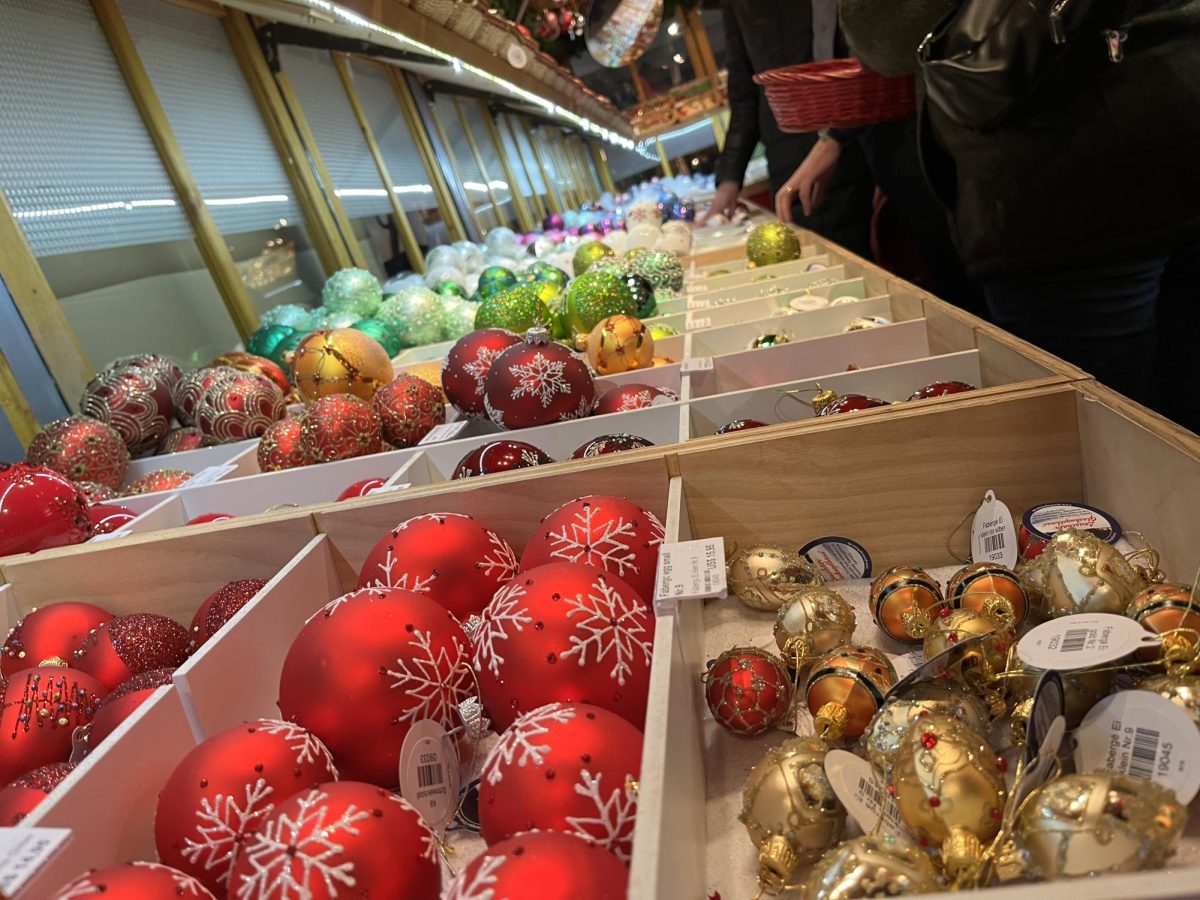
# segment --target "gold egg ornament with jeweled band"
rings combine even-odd
[[[641,320],[633,316],[620,314],[608,317],[597,323],[585,340],[586,354],[589,363],[598,375],[610,375],[632,370],[651,367],[654,353],[654,340]]]
[[[754,268],[799,259],[802,252],[800,241],[793,229],[782,222],[767,222],[754,227],[747,238],[746,253],[749,267]]]
[[[1187,646],[1178,648],[1179,653],[1186,653],[1200,644],[1200,600],[1195,595],[1192,586],[1168,583],[1150,585],[1134,597],[1125,613],[1150,631],[1164,637],[1164,645],[1179,643]],[[1159,662],[1163,657],[1164,646],[1152,646],[1138,649],[1136,656],[1139,660],[1146,663]],[[1187,669],[1193,673],[1200,672],[1200,653],[1190,653],[1194,661]]]
[[[952,607],[973,609],[997,619],[1002,619],[1011,616],[1013,626],[1019,628],[1027,618],[1029,607],[1028,597],[1018,576],[1010,569],[1002,565],[988,562],[980,562],[968,565],[958,571],[948,581],[945,593],[946,599]]]
[[[895,670],[887,656],[877,649],[863,646],[848,645],[823,654],[814,661],[805,687],[806,703],[813,716],[817,735],[824,740],[833,741],[843,738],[854,740],[862,735],[870,721],[882,705],[885,696],[898,680]]]
[[[872,581],[869,597],[869,609],[876,623],[887,636],[895,640],[912,644],[918,643],[928,630],[930,622],[946,604],[938,583],[920,568],[899,564],[882,573]]]
[[[894,897],[939,892],[942,888],[937,872],[924,851],[907,838],[882,834],[873,834],[847,840],[826,853],[806,877],[801,900],[863,900],[867,898]]]
[[[742,792],[742,808],[738,818],[746,826],[751,842],[759,849],[758,882],[763,889],[773,893],[795,884],[799,870],[815,861],[840,839],[845,825],[846,811],[834,792],[823,768],[828,746],[815,737],[795,737],[768,751],[750,773]]]
[[[1005,621],[1000,621],[972,609],[955,609],[934,619],[923,641],[923,652],[926,659],[932,659],[964,641],[981,636],[945,670],[944,676],[978,692],[989,690],[995,678],[1005,671],[1010,647],[1015,643],[1016,631]]]
[[[816,657],[850,642],[856,625],[856,618],[852,607],[839,593],[826,587],[815,586],[802,589],[786,600],[779,610],[773,632],[777,644],[786,663],[793,669],[802,669]]]
[[[289,361],[295,383],[305,401],[310,402],[332,394],[349,393],[369,401],[379,388],[391,381],[394,376],[391,360],[386,351],[377,341],[362,332],[348,328],[312,332],[301,340]]]
[[[750,608],[763,611],[778,611],[797,591],[821,584],[821,577],[815,566],[799,555],[777,545],[761,544],[734,552],[727,563],[727,582],[730,592]]]
[[[955,716],[980,733],[987,733],[990,719],[987,708],[974,692],[964,686],[951,681],[921,681],[907,686],[888,696],[862,736],[861,745],[866,757],[881,777],[887,780],[894,765],[896,756],[912,724],[923,714],[942,714]]]
[[[1051,618],[1078,613],[1100,613],[1123,614],[1134,597],[1148,585],[1129,561],[1112,546],[1091,532],[1073,529],[1056,532],[1040,555],[1022,569],[1021,574],[1027,593],[1040,607],[1043,614]]]

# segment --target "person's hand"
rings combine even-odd
[[[737,202],[740,186],[736,181],[724,181],[719,184],[716,190],[714,198],[698,224],[703,227],[711,217],[718,213],[724,214],[728,218],[732,217]]]
[[[817,141],[801,164],[777,193],[775,199],[776,214],[782,222],[791,223],[793,200],[798,197],[805,215],[810,216],[822,203],[827,185],[837,166],[841,151],[841,144],[832,137],[822,136]]]

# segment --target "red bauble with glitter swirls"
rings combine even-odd
[[[473,332],[461,338],[454,344],[442,366],[441,379],[443,389],[449,402],[463,415],[472,418],[487,418],[487,413],[484,407],[484,386],[486,377],[495,359],[504,351],[522,341],[517,334],[503,329],[489,328]]]
[[[132,367],[144,370],[150,374],[172,394],[184,375],[182,368],[172,360],[159,354],[151,353],[144,353],[117,359],[106,368],[110,370],[128,367]]]
[[[412,375],[402,374],[376,391],[371,403],[381,420],[383,439],[396,449],[410,447],[416,444],[437,425],[445,422],[445,408],[442,390],[422,379]]]
[[[892,405],[887,401],[858,394],[847,394],[821,407],[817,414],[821,417],[874,408],[883,407]]]
[[[242,372],[227,379],[218,379],[202,395],[194,410],[196,425],[204,434],[216,443],[227,443],[260,437],[270,425],[284,417],[286,406],[282,391],[268,378],[246,372]]]
[[[94,535],[109,534],[133,522],[137,517],[138,513],[126,507],[116,504],[97,504],[89,507],[89,514],[94,526]]]
[[[705,698],[715,720],[730,731],[742,735],[760,735],[781,719],[790,707],[792,695],[792,679],[782,661],[772,654],[756,648],[740,647],[723,653],[708,670],[705,689]]]
[[[83,495],[88,504],[93,506],[97,504],[117,499],[120,495],[118,491],[106,485],[85,481],[74,481],[75,485]]]
[[[173,395],[176,419],[184,426],[191,426],[195,424],[194,414],[195,408],[204,394],[213,384],[222,379],[237,376],[238,370],[228,366],[216,366],[197,369],[184,375],[173,391]]]
[[[210,367],[221,366],[227,366],[237,370],[265,377],[278,386],[281,392],[285,395],[292,389],[287,375],[279,365],[268,358],[242,351],[233,351],[217,357],[210,363]]]
[[[243,840],[261,824],[275,807],[297,794],[339,777],[328,749],[312,734],[297,725],[277,720],[261,719],[245,722],[209,737],[184,756],[160,791],[154,821],[155,844],[161,861],[200,880],[214,894],[223,895],[230,886],[229,877]]]
[[[357,590],[332,601],[306,623],[288,651],[280,676],[279,707],[285,720],[296,722],[314,732],[331,750],[342,776],[391,788],[397,787],[400,748],[413,722],[430,717],[448,730],[459,725],[458,704],[475,693],[469,670],[469,645],[460,625],[444,607],[424,595],[398,589]]]
[[[280,802],[245,840],[234,865],[229,888],[229,897],[264,898],[275,896],[293,898],[368,897],[372,900],[438,900],[442,886],[438,842],[414,808],[403,798],[377,786],[354,781],[329,782]]]
[[[122,485],[129,460],[129,452],[120,434],[110,426],[102,422],[81,416],[69,416],[46,425],[31,441],[26,454],[26,463],[35,466],[42,466],[55,470],[74,482],[87,481],[101,484],[116,489]]]
[[[269,472],[308,465],[301,443],[301,421],[297,418],[288,418],[272,424],[260,439],[257,450],[257,457],[259,469],[264,472]]]
[[[539,448],[526,442],[511,440],[498,440],[484,445],[469,452],[460,460],[455,469],[452,478],[459,479],[515,470],[555,462],[552,458]]]
[[[718,429],[715,433],[719,435],[733,433],[761,427],[766,427],[767,423],[752,419],[738,419],[730,422]]]
[[[107,691],[101,683],[85,672],[56,665],[49,665],[17,672],[7,680],[0,709],[0,784],[7,784],[19,776],[46,764],[68,761],[72,751],[72,734],[75,728],[88,723]]]
[[[213,441],[198,428],[193,426],[173,429],[165,436],[155,451],[155,455],[167,455],[178,452],[184,452],[212,445]]]
[[[611,711],[587,703],[550,703],[521,716],[506,729],[483,765],[479,787],[479,817],[483,839],[490,845],[531,829],[553,829],[574,834],[613,852],[625,863],[630,859],[636,809],[635,784],[639,778],[643,736],[639,729]]]
[[[265,579],[244,579],[232,581],[224,585],[205,599],[198,609],[193,618],[189,629],[192,635],[193,649],[205,643],[244,606],[258,594],[267,583]]]
[[[595,403],[595,386],[593,377],[586,363],[561,344],[551,343],[546,332],[532,329],[526,340],[507,349],[495,359],[485,379],[484,390],[484,406],[492,422],[506,429],[519,429],[581,418],[590,414]]]
[[[572,455],[572,459],[582,459],[653,446],[653,442],[639,436],[630,434],[611,434],[598,437],[586,442],[576,449]]]
[[[519,714],[554,701],[589,703],[609,709],[641,728],[645,717],[654,629],[654,613],[633,588],[616,576],[590,565],[560,562],[539,566],[520,573],[497,592],[481,613],[481,622],[472,633],[474,666],[483,703],[497,728],[507,728]]]
[[[342,501],[364,497],[377,491],[386,485],[385,479],[376,477],[361,480],[346,487],[337,497],[337,501]]]
[[[564,504],[542,519],[536,531],[527,542],[521,560],[521,571],[552,562],[588,563],[618,576],[648,602],[652,601],[659,551],[664,535],[663,525],[654,514],[624,498],[611,496],[587,496]]]
[[[81,543],[93,537],[94,529],[85,497],[71,481],[59,473],[47,468],[31,466],[22,463],[0,464],[0,556],[28,552]]]
[[[959,381],[944,381],[932,383],[916,391],[908,397],[908,401],[927,399],[965,392],[974,391],[975,387],[967,383]]]
[[[90,753],[143,703],[150,699],[159,687],[172,684],[173,668],[167,667],[147,671],[131,677],[116,688],[101,701],[94,714],[87,737],[88,748]]]
[[[627,866],[609,850],[569,833],[549,830],[520,833],[491,845],[464,868],[450,885],[443,900],[476,900],[484,896],[502,897],[506,900],[622,900],[626,899],[629,874]],[[495,892],[487,896],[484,891]]]
[[[132,676],[151,669],[178,666],[187,658],[190,642],[187,629],[172,619],[152,613],[136,613],[118,617],[97,627],[89,634],[76,654],[74,665],[80,670],[96,678],[108,691]]]
[[[165,381],[157,381],[153,373],[131,366],[101,372],[88,384],[80,404],[81,410],[85,416],[107,423],[117,431],[131,453],[136,455],[153,449],[169,431],[174,414],[174,406],[170,390]]]
[[[393,587],[425,594],[442,605],[461,621],[479,613],[497,590],[517,573],[517,561],[509,543],[469,515],[433,512],[403,521],[372,549],[359,573],[358,587]]]
[[[182,486],[193,477],[193,472],[177,469],[159,469],[141,476],[125,488],[123,496],[133,496],[174,490]]]
[[[36,609],[27,614],[12,628],[0,652],[0,674],[7,677],[18,671],[39,666],[42,661],[54,658],[69,661],[91,631],[114,618],[113,614],[95,605],[80,601],[62,601]]]
[[[300,445],[308,463],[321,463],[370,455],[384,450],[380,418],[369,402],[348,394],[334,394],[320,399],[310,405],[301,421]]]
[[[626,383],[618,386],[601,395],[595,405],[594,415],[599,415],[636,410],[651,406],[675,402],[680,398],[673,391],[641,383]]]
[[[216,900],[213,894],[195,879],[184,873],[158,863],[137,861],[99,870],[94,870],[79,876],[61,888],[50,900],[73,900],[92,895],[101,896],[106,900],[173,900],[180,897],[189,900]]]

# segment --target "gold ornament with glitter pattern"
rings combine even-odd
[[[1112,546],[1089,531],[1069,529],[1055,533],[1041,554],[1023,569],[1022,574],[1027,592],[1038,600],[1045,616],[1056,617],[1077,613],[1101,613],[1122,614],[1136,595],[1146,587],[1146,582],[1129,561]]]
[[[801,256],[801,245],[798,237],[791,227],[781,222],[767,222],[753,227],[748,237],[746,247],[746,256],[751,267],[765,266],[797,259]]]
[[[821,584],[821,578],[816,568],[802,557],[777,545],[761,544],[736,552],[727,563],[727,580],[730,591],[743,603],[754,610],[777,611],[798,591]]]
[[[362,332],[348,328],[318,331],[305,337],[296,348],[290,364],[297,387],[306,401],[311,402],[325,396],[348,393],[369,401],[380,386],[391,381],[394,375],[390,359],[386,351],[377,341]]]
[[[812,870],[807,879],[801,900],[864,900],[868,898],[891,897],[938,892],[941,888],[936,870],[926,854],[907,838],[876,834],[851,839],[828,851]]]
[[[841,595],[832,589],[814,586],[801,589],[785,601],[779,610],[773,632],[776,642],[785,661],[793,669],[803,668],[817,656],[847,643],[852,639],[856,621],[853,609]]]

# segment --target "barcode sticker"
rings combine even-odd
[[[693,318],[689,316],[686,322],[686,330],[690,331],[710,328],[712,324],[711,318],[705,317]]]
[[[1161,639],[1130,618],[1113,614],[1090,613],[1069,616],[1049,621],[1034,628],[1018,641],[1017,654],[1024,663],[1034,668],[1067,671],[1114,662],[1142,647],[1160,644]]]
[[[877,823],[885,833],[895,836],[906,836],[907,832],[895,801],[867,761],[847,751],[834,749],[827,753],[825,761],[825,771],[834,792],[848,812],[865,832],[871,833]]]
[[[713,597],[724,598],[727,594],[725,552],[723,538],[716,538],[664,544],[660,546],[655,592],[655,607],[661,612],[669,609],[670,605],[680,601]]]
[[[212,466],[203,469],[181,485],[182,488],[194,488],[214,483],[236,470],[237,466],[232,464]]]
[[[440,834],[453,818],[458,805],[461,772],[453,743],[440,723],[431,719],[423,719],[413,723],[401,747],[399,773],[400,793],[418,812],[434,833]]]
[[[696,372],[712,371],[714,367],[712,356],[703,356],[685,360],[681,363],[680,370],[680,374],[689,374]]]
[[[71,830],[64,828],[21,827],[17,828],[0,828],[0,892],[6,897],[13,897],[37,871],[62,850],[71,836]]]
[[[1011,514],[1006,505],[996,497],[993,491],[989,490],[974,515],[971,528],[971,554],[973,562],[989,562],[1011,567],[1016,563],[1018,552],[1015,526]]]
[[[435,425],[418,443],[422,445],[426,445],[451,440],[463,431],[470,422],[466,419]]]
[[[1152,778],[1159,751],[1160,731],[1138,727],[1134,728],[1133,741],[1127,773],[1130,777],[1148,780]]]
[[[445,779],[442,765],[439,763],[430,763],[417,766],[418,788],[424,788],[444,783]]]
[[[1066,653],[1073,653],[1081,651],[1085,649],[1089,630],[1085,628],[1081,629],[1071,629],[1067,631],[1063,637],[1061,648],[1061,652]]]

